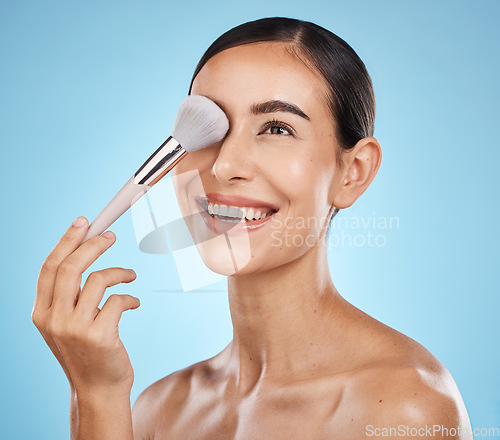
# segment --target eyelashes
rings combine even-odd
[[[268,134],[280,136],[295,136],[295,130],[287,124],[281,121],[274,119],[265,124],[259,134]]]

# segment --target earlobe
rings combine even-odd
[[[345,162],[347,166],[344,171],[343,183],[338,190],[333,202],[336,207],[343,209],[352,205],[368,187],[377,173],[380,166],[382,154],[381,147],[378,141],[373,137],[365,137],[359,141],[347,155]]]

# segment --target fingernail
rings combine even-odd
[[[108,238],[109,239],[113,239],[115,237],[114,233],[110,231],[106,231],[103,235],[102,233],[102,237]]]
[[[75,227],[82,227],[85,223],[85,218],[81,216],[79,216],[74,220],[73,225]]]
[[[134,270],[130,269],[128,269],[132,276],[136,277],[137,276]]]

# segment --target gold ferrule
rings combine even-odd
[[[188,152],[172,137],[169,137],[148,159],[139,169],[134,176],[134,184],[144,184],[151,187],[155,184],[169,172]]]

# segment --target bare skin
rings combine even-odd
[[[247,298],[238,291],[238,298],[231,294],[231,313],[239,319],[235,328],[235,338],[223,352],[213,358],[171,375],[151,386],[139,398],[134,407],[134,427],[135,439],[330,439],[365,438],[369,428],[406,426],[413,428],[438,425],[460,428],[461,435],[448,438],[471,438],[468,418],[460,394],[447,370],[421,345],[370,317],[341,298],[332,286],[328,286],[321,295],[299,296],[293,299],[284,295],[281,303],[276,296],[272,304],[265,297],[275,286],[271,285],[267,289],[249,290]],[[238,313],[243,310],[248,317],[249,302],[255,313],[255,317],[246,319]],[[279,290],[290,293],[293,289],[291,281],[287,290]],[[400,435],[396,438],[420,438],[414,435],[406,437]]]
[[[59,362],[69,382],[71,394],[71,439],[123,439],[132,438],[132,423],[130,409],[130,392],[133,381],[133,370],[127,353],[118,335],[118,323],[123,311],[139,307],[139,300],[129,295],[111,295],[100,310],[98,307],[104,295],[106,288],[120,283],[133,281],[136,276],[133,271],[116,267],[94,272],[87,278],[84,287],[80,289],[82,274],[93,262],[115,242],[115,235],[109,231],[80,245],[88,228],[88,221],[82,217],[78,217],[44,261],[38,280],[36,296],[31,318]]]
[[[332,282],[327,261],[326,220],[304,227],[297,222],[301,217],[328,219],[333,207],[348,208],[367,189],[380,167],[381,147],[373,136],[360,140],[352,150],[343,154],[344,167],[337,162],[335,126],[325,100],[326,88],[318,74],[286,49],[282,43],[260,43],[231,48],[211,58],[194,81],[193,93],[207,96],[222,106],[230,122],[230,131],[222,142],[190,154],[175,169],[176,176],[197,169],[206,193],[250,197],[271,203],[278,209],[266,226],[249,233],[251,258],[233,274],[220,258],[225,250],[217,244],[199,248],[205,263],[214,271],[228,274],[228,291],[234,332],[231,344],[217,356],[170,375],[150,386],[140,395],[131,413],[129,401],[134,372],[117,332],[121,312],[139,306],[136,299],[127,295],[111,297],[101,310],[97,309],[107,286],[132,281],[136,275],[123,268],[111,268],[90,276],[80,293],[81,274],[114,242],[114,238],[96,237],[79,246],[89,223],[71,227],[44,263],[40,276],[32,317],[68,377],[72,393],[72,439],[202,439],[206,440],[287,439],[430,438],[426,427],[440,426],[455,430],[452,436],[433,431],[433,438],[472,439],[470,425],[460,393],[447,370],[421,345],[358,310],[342,298]],[[277,100],[290,102],[308,115],[308,119],[281,109],[270,114],[255,111],[255,105]],[[175,186],[181,209],[188,210],[194,196],[192,184]],[[286,232],[304,239],[300,245],[275,245],[273,231],[282,239],[287,219],[291,221]],[[421,431],[385,433],[379,430],[400,427]],[[192,234],[205,234],[202,223],[190,225]],[[244,251],[237,240],[232,251]]]
[[[133,408],[135,439],[335,439],[364,438],[376,428],[406,426],[414,428],[437,425],[459,429],[459,435],[447,437],[434,433],[435,438],[471,438],[469,420],[458,389],[447,370],[421,345],[363,313],[343,299],[334,287],[328,268],[324,226],[317,231],[292,229],[294,234],[319,237],[312,246],[270,246],[269,231],[250,232],[252,259],[243,269],[228,278],[228,289],[234,332],[234,339],[221,354],[156,382],[140,396]],[[287,51],[282,43],[259,43],[228,49],[209,60],[194,82],[193,93],[208,96],[222,107],[230,119],[231,129],[223,143],[197,152],[181,163],[175,173],[198,169],[206,192],[249,195],[278,204],[278,215],[294,219],[304,216],[328,217],[331,206],[347,208],[366,190],[379,168],[381,156],[380,146],[375,138],[365,138],[343,157],[345,168],[336,163],[334,125],[325,103],[325,87],[315,72]],[[253,104],[279,99],[294,103],[309,116],[310,121],[281,111],[268,115],[256,115],[251,110]],[[279,130],[265,132],[260,126],[272,117],[284,121],[295,131],[292,137]],[[212,255],[217,251],[213,246],[201,254],[214,271],[224,272]],[[188,185],[176,188],[179,202],[186,205],[191,195]],[[419,438],[410,431],[408,438]]]

